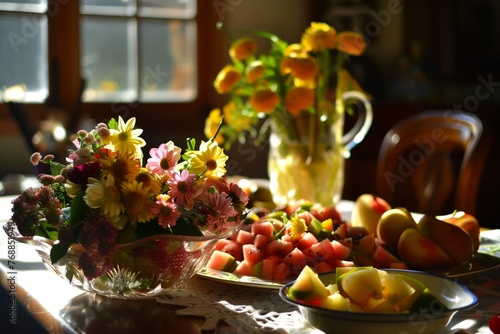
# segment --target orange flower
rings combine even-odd
[[[358,56],[362,54],[365,50],[366,46],[366,42],[361,34],[354,32],[348,31],[346,32],[342,32],[338,34],[337,49],[341,51],[351,55]]]
[[[259,79],[263,74],[265,72],[265,68],[262,62],[263,61],[254,61],[250,63],[246,69],[245,73],[246,79],[248,83],[253,83]]]
[[[231,46],[229,50],[229,54],[234,63],[246,59],[250,56],[256,53],[257,49],[257,43],[253,39],[249,38],[243,38],[234,42]]]
[[[217,108],[211,111],[205,122],[204,132],[207,138],[212,138],[216,131],[222,119],[222,115],[220,110],[221,109]],[[214,140],[220,145],[224,143],[224,139],[223,135],[219,132],[215,138]]]
[[[289,44],[285,49],[283,53],[284,56],[307,56],[307,51],[302,44],[294,43],[293,44]]]
[[[309,108],[313,105],[315,97],[315,90],[302,87],[295,87],[290,89],[286,97],[285,105],[287,110],[292,114],[296,116],[303,110],[305,110]]]
[[[315,78],[318,72],[318,65],[315,59],[311,57],[300,57],[288,56],[282,58],[280,65],[281,74],[291,74],[295,78],[305,81]]]
[[[261,112],[272,112],[279,101],[279,97],[276,93],[269,89],[264,89],[258,91],[249,98],[249,103],[256,111]]]
[[[214,86],[217,92],[221,94],[229,93],[232,89],[238,82],[241,78],[241,74],[235,67],[230,65],[226,65],[218,74],[214,82]]]
[[[337,35],[336,30],[332,27],[325,23],[320,23],[312,22],[310,26],[306,30],[303,34],[301,40],[302,45],[308,50],[315,52],[321,51],[327,49],[331,49],[335,47],[335,44]]]

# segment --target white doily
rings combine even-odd
[[[172,291],[157,299],[158,302],[185,307],[175,312],[179,315],[192,315],[204,318],[205,322],[202,327],[202,331],[211,331],[215,330],[220,320],[224,320],[228,324],[232,326],[242,333],[310,333],[319,334],[324,332],[316,330],[306,322],[296,307],[286,303],[279,296],[277,290],[263,289],[227,284],[197,277],[193,277],[185,283],[183,287]]]

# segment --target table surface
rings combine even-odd
[[[309,326],[294,307],[283,302],[275,290],[227,284],[196,276],[189,280],[182,289],[178,289],[161,298],[146,300],[120,300],[101,297],[74,288],[45,268],[33,247],[10,240],[4,232],[0,230],[0,277],[2,290],[0,325],[0,332],[5,333],[124,333],[135,333],[142,331],[149,333],[228,333],[322,333]],[[479,297],[479,304],[473,309],[456,313],[444,333],[491,333],[487,327],[487,322],[494,312],[500,310],[500,267],[458,278]],[[10,218],[12,196],[0,197],[0,226]],[[342,202],[341,211],[348,215],[353,202]],[[500,245],[500,233],[490,232],[489,236],[499,236],[498,242]]]

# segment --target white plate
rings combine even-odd
[[[204,267],[197,275],[205,278],[233,285],[237,285],[265,289],[280,289],[284,284],[279,282],[261,279],[256,277],[250,276],[237,275],[232,273],[220,271]],[[445,276],[450,278],[470,275],[495,268],[500,266],[500,258],[481,253],[477,253],[472,260],[459,266],[434,270],[428,272],[433,274]]]

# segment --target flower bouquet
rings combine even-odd
[[[162,293],[194,275],[205,263],[217,240],[236,232],[241,226],[246,216],[247,194],[236,184],[228,182],[224,177],[227,156],[214,140],[204,141],[195,150],[195,139],[188,140],[185,152],[170,141],[150,150],[150,156],[143,167],[142,147],[147,143],[140,137],[142,130],[135,128],[135,117],[125,122],[120,116],[117,121],[112,118],[108,124],[99,124],[90,132],[79,130],[73,141],[75,148],[68,151],[67,164],[57,163],[51,155],[43,157],[38,153],[31,155],[33,165],[41,163],[50,165],[51,174],[39,174],[40,188],[26,190],[13,201],[12,218],[4,228],[10,237],[36,245],[46,266],[81,289],[115,297],[148,297]]]
[[[353,31],[337,32],[333,27],[325,23],[313,22],[303,33],[300,43],[287,43],[275,35],[265,32],[257,32],[256,36],[270,40],[270,51],[266,54],[257,55],[257,44],[254,38],[248,37],[241,38],[232,43],[229,52],[232,62],[221,69],[213,83],[217,93],[229,95],[229,101],[221,110],[217,108],[211,111],[206,121],[205,134],[210,138],[218,131],[215,140],[229,148],[235,141],[246,142],[250,138],[257,146],[271,132],[268,169],[271,190],[278,205],[304,199],[327,205],[335,204],[342,190],[344,157],[348,156],[351,149],[362,140],[371,124],[371,107],[361,87],[344,68],[344,64],[364,52],[366,44],[362,35]],[[363,116],[347,135],[343,136],[344,114],[358,110],[352,102],[355,98],[363,103]],[[219,124],[223,118],[224,122],[219,132]]]

